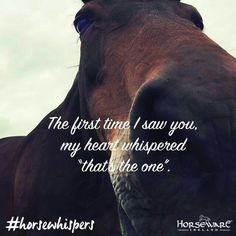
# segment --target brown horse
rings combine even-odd
[[[120,235],[118,211],[123,235],[162,236],[178,235],[176,220],[196,221],[203,214],[218,222],[236,218],[236,183],[235,179],[236,163],[236,125],[235,121],[236,105],[235,99],[236,79],[236,60],[201,32],[203,28],[202,18],[195,8],[175,0],[154,0],[148,1],[136,0],[95,0],[86,2],[75,18],[75,26],[81,35],[81,55],[79,72],[71,89],[63,103],[42,120],[39,124],[28,136],[2,139],[0,145],[0,189],[1,230],[5,227],[6,222],[12,215],[23,216],[29,220],[56,220],[59,216],[84,220],[94,219],[96,223],[94,231],[80,231],[79,235],[113,236]],[[138,138],[147,141],[158,141],[169,140],[179,142],[185,137],[189,138],[188,149],[184,152],[151,152],[148,158],[145,152],[127,151],[99,152],[95,154],[81,150],[77,155],[78,159],[89,160],[94,157],[96,162],[102,162],[110,158],[110,165],[119,166],[122,161],[130,159],[131,163],[136,163],[140,166],[144,163],[158,163],[166,159],[170,160],[169,166],[170,172],[160,173],[122,172],[100,173],[82,173],[75,157],[71,161],[65,153],[58,150],[62,141],[73,142],[81,142],[83,146],[91,136],[97,142],[120,140],[124,142],[132,142]],[[188,121],[195,121],[198,131],[179,131],[169,138],[166,128],[161,131],[139,129],[120,131],[115,129],[109,130],[82,130],[72,137],[68,130],[52,132],[48,130],[49,117],[62,116],[63,120],[74,121],[78,116],[88,120],[109,118],[121,121],[129,120],[133,125],[139,117],[143,120]],[[46,232],[22,231],[18,235],[70,235],[67,231]],[[235,228],[231,227],[231,234],[235,235]],[[183,232],[183,235],[192,235],[192,232]],[[10,235],[5,231],[0,235]]]

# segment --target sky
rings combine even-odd
[[[74,29],[72,24],[75,14],[83,4],[78,0],[60,1],[50,0],[0,0],[1,4],[0,15],[0,137],[20,135],[27,135],[39,122],[48,113],[61,103],[69,90],[75,77],[78,68],[80,52],[79,51],[80,45],[77,34]],[[203,17],[205,25],[205,33],[229,52],[236,57],[236,18],[235,14],[236,4],[235,0],[186,0],[182,2],[194,5],[199,11]]]

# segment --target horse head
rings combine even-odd
[[[22,216],[29,220],[48,219],[52,221],[61,217],[82,220],[95,220],[96,226],[94,231],[81,231],[80,235],[113,236],[120,235],[119,221],[124,235],[161,236],[176,235],[176,220],[187,219],[192,223],[198,215],[204,214],[217,220],[222,217],[231,219],[235,218],[236,178],[236,125],[235,121],[236,109],[235,93],[236,87],[236,60],[203,33],[203,20],[195,8],[176,0],[84,0],[84,6],[76,15],[74,22],[76,30],[80,33],[81,45],[80,67],[73,85],[63,103],[45,117],[33,131],[25,137],[0,140],[0,201],[1,214],[5,217],[0,219],[0,228],[5,225],[7,219],[13,215]],[[60,117],[71,124],[78,116],[89,121],[101,119],[102,124],[107,118],[122,122],[129,121],[130,129],[107,129],[79,130],[75,135],[71,135],[69,130],[48,130],[49,117]],[[119,141],[119,149],[93,153],[82,149],[77,152],[77,158],[69,158],[65,152],[60,151],[60,145],[64,142],[85,144],[92,137],[97,143]],[[108,173],[84,173],[78,166],[78,159],[90,161],[93,157],[95,163],[110,161],[110,166],[116,167]],[[194,121],[194,129],[175,129],[171,134],[168,126],[158,129],[145,127],[145,122],[150,123],[154,121],[186,124],[190,121]],[[124,143],[134,143],[138,141],[142,144],[162,144],[162,150],[152,151],[120,148]],[[144,165],[154,166],[165,162],[169,165],[161,171],[141,171]],[[124,162],[138,165],[138,171],[121,171],[119,167]],[[64,231],[49,231],[43,235],[69,235]],[[171,150],[178,144],[186,144],[185,151]],[[38,232],[25,232],[19,235],[38,235]],[[135,129],[136,121],[141,121]],[[119,212],[118,220],[117,207]]]
[[[178,143],[188,137],[188,146],[185,152],[158,151],[152,152],[148,155],[143,151],[112,151],[110,161],[111,165],[119,166],[121,162],[129,160],[139,165],[165,162],[166,158],[170,161],[168,172],[158,173],[138,171],[134,173],[122,172],[118,171],[110,173],[111,178],[118,202],[122,228],[125,235],[175,235],[176,230],[175,226],[176,220],[182,217],[193,219],[203,211],[209,215],[225,216],[234,217],[236,208],[232,200],[236,197],[235,186],[235,174],[236,168],[235,151],[235,143],[236,127],[235,118],[236,104],[235,100],[236,78],[236,63],[235,59],[203,33],[203,22],[201,16],[195,8],[176,0],[128,1],[116,0],[94,0],[85,2],[84,7],[77,13],[74,24],[81,37],[81,60],[79,74],[79,78],[84,78],[83,87],[91,118],[104,120],[108,117],[114,120],[124,121],[129,120],[132,125],[140,118],[145,121],[194,121],[196,125],[195,130],[180,130],[170,137],[166,128],[160,131],[152,130],[145,130],[140,128],[121,131],[116,129],[108,130],[100,129],[97,133],[100,141],[109,141],[134,142],[138,138],[146,142],[159,142],[169,140]]]

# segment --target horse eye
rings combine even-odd
[[[74,20],[74,25],[77,32],[81,35],[86,31],[93,22],[93,20],[91,18],[87,17],[80,16],[78,17]]]

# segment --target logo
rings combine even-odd
[[[186,221],[182,220],[177,220],[177,230],[181,232],[181,231],[188,232],[186,231],[195,232],[207,232],[211,231],[212,232],[229,232],[231,228],[232,220],[220,221],[212,221],[211,218],[208,217],[203,215],[199,215],[199,220],[195,222]]]

